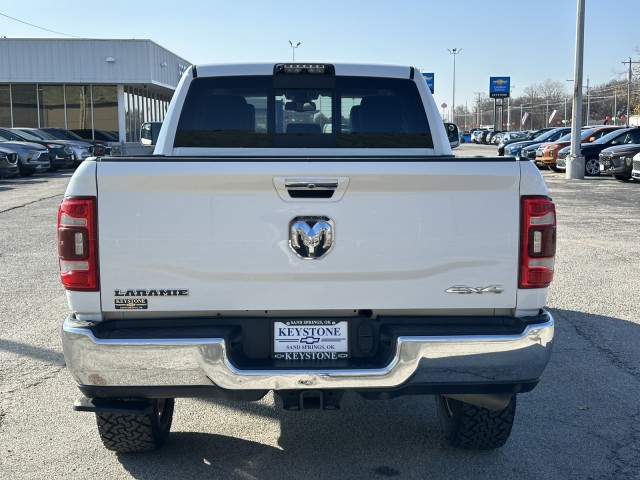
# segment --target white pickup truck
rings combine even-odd
[[[103,445],[120,453],[158,448],[169,434],[175,397],[212,397],[253,402],[274,391],[277,403],[289,410],[337,409],[346,390],[368,399],[387,399],[403,395],[434,395],[444,435],[455,447],[485,449],[502,446],[509,437],[515,414],[516,394],[533,390],[550,358],[555,321],[544,307],[553,273],[556,238],[555,208],[536,165],[509,157],[484,158],[454,157],[439,112],[421,74],[412,67],[339,64],[249,64],[193,66],[184,74],[170,105],[152,156],[87,159],[73,175],[58,213],[59,264],[71,312],[63,322],[62,339],[67,366],[82,393],[74,409],[95,412]]]

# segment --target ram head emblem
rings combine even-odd
[[[296,217],[290,222],[289,235],[289,246],[294,253],[301,258],[306,259],[319,259],[329,252],[333,246],[334,242],[334,225],[332,220],[324,216],[306,216],[304,217]]]

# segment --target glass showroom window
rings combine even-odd
[[[93,128],[96,130],[111,131],[109,132],[118,131],[118,110],[117,87],[114,85],[107,85],[103,86],[92,86],[93,113]]]
[[[11,102],[10,89],[9,85],[0,85],[0,127],[12,127],[11,118]]]
[[[23,127],[38,126],[37,92],[35,84],[14,84],[11,86],[12,92],[13,114],[13,126],[18,127]]]
[[[89,129],[92,127],[91,118],[91,108],[90,87],[86,85],[66,85],[67,128],[71,130],[78,129]]]
[[[64,89],[62,85],[38,85],[38,101],[40,122],[39,127],[52,127],[65,128],[65,106]]]

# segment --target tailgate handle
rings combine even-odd
[[[338,179],[285,179],[285,187],[291,198],[331,198],[338,187]]]

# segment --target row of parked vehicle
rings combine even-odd
[[[469,137],[469,141],[472,143],[490,145],[497,145],[502,142],[507,141],[525,140],[530,132],[528,131],[503,131],[484,129],[471,130]]]
[[[594,176],[602,174],[611,175],[620,181],[627,181],[633,178],[640,179],[640,127],[629,127],[609,125],[582,126],[580,134],[581,154],[585,160],[585,176]],[[535,162],[540,168],[549,168],[555,171],[566,171],[566,158],[570,155],[571,141],[571,127],[558,127],[527,133],[525,140],[503,140],[498,145],[498,155],[514,156],[521,159],[528,159]]]
[[[16,176],[27,177],[41,171],[56,171],[62,168],[76,167],[85,159],[91,156],[98,156],[110,154],[110,142],[117,142],[117,137],[105,136],[111,140],[95,140],[95,131],[84,129],[72,131],[59,128],[0,128],[0,178]],[[106,135],[111,132],[102,132]]]

